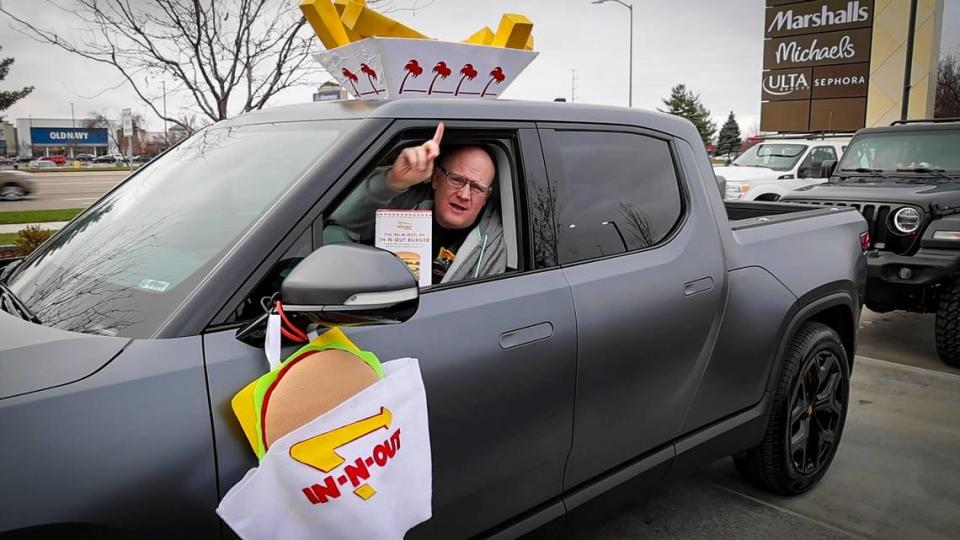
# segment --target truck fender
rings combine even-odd
[[[780,334],[779,345],[768,376],[766,391],[773,393],[786,348],[803,323],[811,320],[827,324],[839,333],[843,341],[848,357],[849,366],[852,372],[854,358],[856,351],[856,336],[861,305],[857,299],[859,295],[847,289],[854,285],[841,282],[835,282],[818,288],[798,299],[785,318]],[[835,290],[840,286],[844,290]]]

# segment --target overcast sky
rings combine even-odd
[[[634,0],[634,107],[656,109],[674,84],[682,82],[698,94],[720,124],[731,109],[738,116],[742,132],[755,132],[759,121],[764,0]],[[390,15],[436,39],[461,40],[484,25],[495,28],[503,12],[521,13],[532,19],[538,57],[502,97],[548,101],[560,96],[580,102],[617,105],[627,104],[629,22],[627,9],[613,2],[593,6],[589,0],[488,0],[481,2],[458,0],[418,0],[425,7],[414,12],[399,11]],[[17,59],[8,78],[0,84],[5,90],[33,84],[34,92],[3,113],[7,121],[31,115],[35,118],[70,117],[73,102],[78,120],[97,110],[117,119],[121,108],[130,107],[146,116],[150,129],[163,129],[160,121],[152,117],[111,67],[100,65],[19,35],[0,14],[0,55]],[[37,0],[2,0],[5,6],[31,14],[29,19],[66,34],[74,24],[70,16]],[[960,0],[945,0],[942,51],[960,52]],[[270,106],[310,101],[315,86],[325,79],[320,77],[309,86],[286,90],[270,101]],[[172,98],[167,102],[171,114],[188,104]],[[414,0],[393,0],[396,6],[414,5]],[[287,0],[295,10],[298,0]]]

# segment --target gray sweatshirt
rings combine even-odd
[[[344,241],[372,243],[375,237],[376,209],[433,209],[434,193],[429,182],[419,184],[401,193],[391,190],[386,182],[386,169],[378,169],[347,197],[343,202],[330,216],[324,229],[324,243]],[[459,249],[453,262],[441,281],[443,283],[504,273],[506,266],[506,254],[499,204],[489,202]]]

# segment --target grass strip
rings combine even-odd
[[[0,246],[7,245],[11,245],[15,244],[18,233],[0,233]]]
[[[25,224],[49,222],[68,221],[84,210],[81,208],[74,208],[70,209],[37,210],[0,212],[0,225],[13,224]]]

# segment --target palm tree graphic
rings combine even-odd
[[[350,83],[354,91],[354,93],[358,98],[362,96],[356,87],[355,84],[359,80],[357,76],[346,68],[342,68],[342,73],[345,78],[350,81]]]
[[[398,93],[402,94],[404,90],[404,86],[406,81],[408,77],[413,76],[411,77],[416,78],[422,74],[423,68],[419,65],[418,60],[412,59],[404,66],[403,70],[407,72],[403,79]]]
[[[502,70],[501,66],[498,66],[491,70],[489,74],[491,78],[487,83],[481,93],[480,98],[485,96],[490,85],[496,81],[497,86],[505,80],[505,75]]]
[[[466,63],[459,72],[462,76],[458,84],[454,93],[455,96],[459,94],[462,83],[466,80],[472,80],[479,74],[470,63]]]
[[[442,79],[446,78],[452,74],[452,70],[448,67],[444,61],[439,61],[432,70],[435,74],[435,75],[428,89],[428,95],[432,94],[434,85],[438,77]]]
[[[365,63],[360,63],[360,71],[367,75],[368,80],[374,92],[379,95],[380,90],[377,85],[374,81],[377,80],[377,76],[376,72]]]

